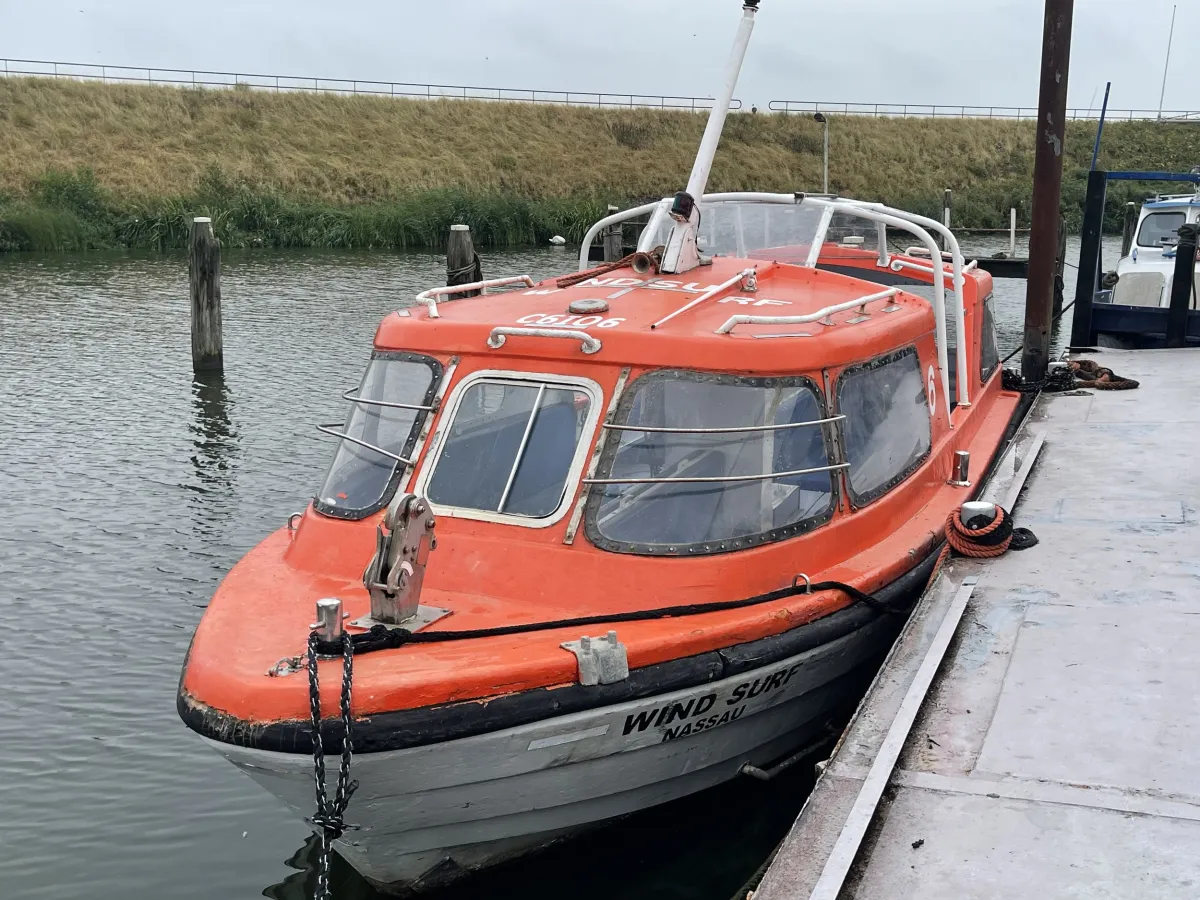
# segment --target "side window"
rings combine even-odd
[[[490,519],[531,520],[525,524],[552,525],[564,508],[568,490],[578,473],[586,447],[584,437],[591,434],[598,414],[598,390],[572,384],[502,377],[482,377],[462,387],[428,479],[426,494],[433,505],[448,508],[470,517]]]
[[[1178,230],[1185,222],[1187,215],[1183,212],[1159,212],[1147,215],[1143,221],[1138,233],[1137,242],[1138,246],[1156,248],[1168,244],[1172,245],[1178,242]]]
[[[398,486],[434,398],[443,369],[437,359],[404,352],[377,352],[372,357],[359,388],[346,394],[352,405],[340,432],[335,425],[320,426],[322,432],[341,439],[322,484],[314,500],[314,507],[323,514],[345,519],[361,519],[387,505]]]
[[[847,458],[850,492],[855,505],[864,505],[884,494],[914,471],[929,454],[931,446],[930,412],[919,360],[915,348],[908,349],[844,371],[838,380],[837,391],[838,410],[845,418],[842,423]]]
[[[624,397],[589,500],[587,522],[589,540],[601,548],[617,552],[675,555],[729,552],[800,534],[828,520],[834,506],[834,484],[826,437],[828,422],[813,383],[807,378],[749,378],[682,371],[658,371],[641,377]]]
[[[980,353],[981,375],[981,382],[985,382],[999,364],[999,352],[995,321],[993,296],[989,295],[983,302],[981,321],[981,349]]]

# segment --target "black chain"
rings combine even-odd
[[[309,821],[319,831],[320,851],[314,900],[326,900],[329,896],[329,857],[332,841],[337,840],[350,827],[343,822],[343,814],[358,784],[349,780],[353,749],[352,740],[351,699],[354,648],[349,634],[343,633],[342,644],[343,671],[340,698],[340,713],[343,729],[343,742],[334,799],[330,804],[327,793],[324,750],[320,727],[321,717],[318,665],[320,639],[314,631],[308,638],[308,666],[310,701],[310,716],[313,751],[316,812]]]

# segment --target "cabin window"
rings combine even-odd
[[[477,376],[459,388],[424,492],[433,505],[450,514],[544,527],[560,519],[568,500],[568,488],[577,481],[587,447],[583,437],[592,433],[598,413],[599,387],[580,379],[523,378],[491,373]]]
[[[385,506],[390,500],[407,466],[405,462],[413,451],[427,412],[433,401],[442,372],[441,363],[431,357],[399,352],[378,352],[373,355],[358,389],[347,392],[351,407],[341,431],[336,431],[337,426],[322,426],[331,434],[342,437],[313,506],[320,512],[342,518],[362,518]]]
[[[1138,246],[1145,247],[1160,248],[1165,244],[1174,245],[1178,240],[1178,229],[1186,222],[1186,214],[1182,212],[1156,212],[1148,215],[1144,218],[1140,227],[1137,240]]]
[[[837,392],[838,412],[845,417],[842,424],[851,496],[856,505],[863,505],[884,494],[913,472],[929,454],[931,446],[931,420],[925,384],[915,347],[843,371],[838,381]]]
[[[989,294],[985,299],[982,305],[981,328],[981,350],[980,354],[981,376],[981,382],[986,382],[1000,361],[999,357],[998,340],[995,324],[994,303],[993,296]]]
[[[680,371],[662,371],[644,375],[625,395],[601,462],[588,505],[588,537],[599,547],[620,552],[689,555],[734,551],[799,534],[830,519],[835,500],[827,417],[813,382],[805,378],[745,378]]]

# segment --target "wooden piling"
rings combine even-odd
[[[948,188],[944,190],[943,199],[943,224],[948,230],[951,225],[952,194],[952,190]],[[948,242],[943,236],[941,243],[943,250],[949,250]]]
[[[191,308],[191,333],[193,368],[196,374],[223,371],[223,347],[220,279],[221,272],[220,246],[214,234],[211,219],[207,217],[195,217],[192,222],[189,244],[189,273]]]
[[[1124,211],[1123,232],[1122,237],[1121,258],[1130,254],[1135,236],[1135,230],[1139,212],[1137,204],[1132,202],[1126,202]]]
[[[450,286],[474,283],[483,280],[481,262],[474,248],[469,226],[460,224],[452,225],[447,246],[447,270],[446,285]],[[478,296],[481,292],[475,289],[454,296],[463,297]]]
[[[624,255],[623,234],[623,225],[619,223],[607,227],[604,236],[604,262],[614,262],[621,259]],[[607,214],[612,215],[620,210],[617,206],[609,205]]]

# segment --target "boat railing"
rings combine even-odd
[[[342,398],[352,403],[394,409],[400,409],[429,412],[435,411],[437,407],[430,405],[409,404],[365,398],[353,395],[356,389],[352,388],[342,393]]]
[[[584,484],[597,485],[662,484],[740,483],[762,481],[844,470],[850,467],[849,462],[825,466],[779,472],[774,472],[752,475],[702,476],[622,478],[593,478],[583,479]]]
[[[342,427],[341,423],[325,424],[318,424],[314,427],[321,433],[341,439],[373,451],[406,466],[414,466],[413,460],[394,453],[362,439],[353,436],[343,431],[335,430]]]
[[[895,259],[889,264],[892,271],[899,272],[905,269],[921,272],[932,276],[935,273],[933,267],[901,259]],[[978,265],[978,260],[973,260],[964,266],[963,271],[965,273],[977,269]],[[953,270],[946,271],[943,267],[943,277],[953,279]]]
[[[429,318],[439,318],[437,299],[474,291],[486,294],[488,289],[521,284],[531,288],[537,285],[529,275],[522,275],[502,278],[491,279],[465,284],[431,288],[415,296],[416,303],[426,306],[429,311]]]
[[[814,427],[840,422],[846,419],[845,414],[804,422],[754,426],[746,426],[719,428],[683,428],[624,425],[604,423],[601,428],[612,431],[630,432],[652,434],[734,434],[770,432],[809,427]]]
[[[904,230],[919,239],[930,259],[941,259],[943,251],[929,232],[934,232],[941,238],[949,253],[954,295],[954,326],[959,335],[966,335],[966,301],[962,292],[964,267],[965,263],[959,241],[945,224],[927,216],[922,216],[878,203],[870,203],[863,200],[837,200],[833,203],[844,212],[856,209],[873,212],[868,217],[875,221],[885,221],[890,226]],[[970,352],[970,341],[958,340],[962,345],[955,357],[959,407],[966,408],[971,406],[971,392],[966,373],[972,371],[966,355]],[[944,321],[947,317],[943,307],[941,328],[937,331],[937,352],[942,368],[942,384],[946,397],[947,409],[950,408],[950,391],[947,355],[948,340]],[[828,203],[827,200],[811,200],[815,203]],[[943,302],[946,288],[942,283]],[[886,220],[877,217],[886,216]]]
[[[498,327],[493,329],[487,341],[487,345],[492,349],[498,349],[504,345],[508,336],[521,336],[577,340],[581,342],[583,353],[589,355],[597,353],[602,347],[601,340],[583,330],[553,328],[529,327]]]
[[[831,315],[857,308],[862,317],[870,317],[866,309],[868,304],[896,297],[900,292],[898,288],[892,288],[887,290],[830,306],[809,314],[794,316],[771,316],[744,314],[737,314],[731,317],[713,333],[720,334],[731,334],[738,325],[785,325],[806,324],[819,321],[826,326],[834,326]],[[884,308],[884,312],[894,311],[900,307],[894,305]],[[862,321],[857,318],[853,321]]]
[[[601,219],[593,224],[582,240],[578,270],[583,271],[591,267],[590,249],[595,240],[603,230],[613,225],[620,224],[648,213],[652,214],[651,223],[653,223],[653,214],[669,201],[659,200],[636,207],[618,212]],[[646,231],[649,231],[651,225],[647,224]]]

